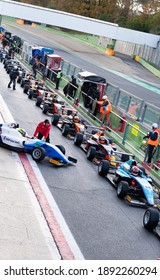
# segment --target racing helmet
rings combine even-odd
[[[26,136],[26,131],[24,129],[20,128],[18,128],[18,132],[24,137]]]
[[[104,144],[106,140],[104,136],[100,136],[99,138],[99,142],[100,144]]]
[[[73,116],[71,115],[69,115],[68,118],[68,120],[72,121],[73,120]]]
[[[79,118],[80,117],[76,116],[75,115],[74,120],[75,123],[79,122]]]
[[[158,124],[157,123],[153,123],[152,125],[152,129],[158,128]]]
[[[140,171],[140,170],[137,166],[133,166],[131,169],[131,174],[135,176],[138,176]]]
[[[105,94],[102,98],[102,100],[108,99],[107,98],[107,96]]]

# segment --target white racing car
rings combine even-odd
[[[6,123],[4,124],[0,124],[0,146],[3,147],[19,152],[25,152],[31,154],[33,159],[38,162],[42,161],[45,157],[49,157],[49,162],[56,166],[63,166],[74,165],[77,161],[77,160],[71,157],[66,158],[65,153],[65,148],[61,145],[54,145],[45,142],[36,138],[29,137],[24,129],[20,128],[18,124],[14,123]]]

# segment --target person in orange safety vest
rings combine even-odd
[[[153,123],[152,126],[152,131],[151,131],[145,136],[142,138],[144,139],[148,138],[147,145],[148,143],[147,154],[148,158],[146,163],[149,164],[151,163],[152,158],[154,150],[154,148],[158,146],[159,142],[159,132],[158,125],[157,123]]]
[[[110,102],[107,96],[105,95],[103,96],[101,101],[97,101],[97,104],[101,105],[100,106],[100,120],[103,121],[104,119],[104,115],[106,119],[106,124],[108,121],[109,115],[112,110],[112,107]]]

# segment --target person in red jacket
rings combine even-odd
[[[49,143],[50,143],[50,135],[49,135],[50,133],[51,125],[48,119],[47,119],[43,121],[38,124],[34,133],[33,137],[36,137],[41,140],[44,136],[45,141]]]

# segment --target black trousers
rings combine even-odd
[[[152,158],[153,154],[153,153],[155,146],[148,144],[147,152],[148,154],[148,158],[147,163],[151,163]]]
[[[10,79],[10,83],[9,81],[8,87],[10,87],[13,82],[13,89],[15,89],[16,83],[16,79],[14,78],[15,79],[11,78]]]
[[[59,89],[60,78],[56,78],[56,89]]]
[[[33,75],[36,80],[37,70],[38,69],[33,69]]]
[[[37,138],[41,140],[43,137],[43,133],[42,135],[39,131],[38,136]],[[49,143],[50,143],[50,139],[49,134],[47,138],[46,137],[46,142]]]

